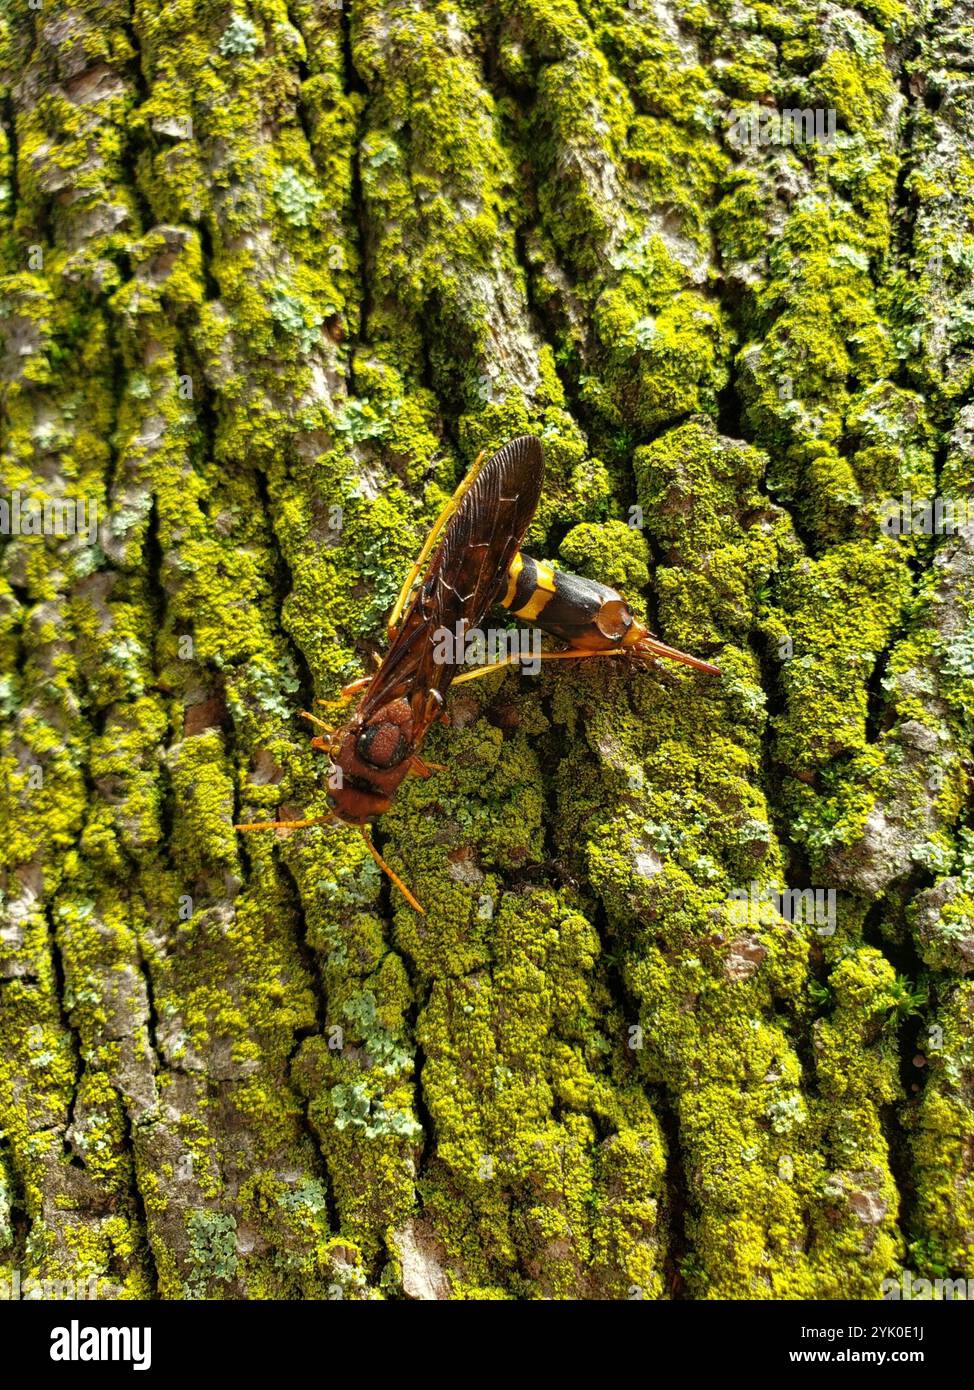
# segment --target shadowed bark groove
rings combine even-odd
[[[889,534],[889,499],[974,498],[973,11],[969,3],[747,6],[674,0],[193,0],[84,0],[58,8],[11,0],[0,18],[0,499],[85,500],[90,535],[0,535],[2,890],[0,930],[0,1279],[97,1280],[101,1296],[125,1298],[873,1298],[898,1274],[974,1278],[974,834],[970,790],[974,671],[974,520],[947,534]],[[436,514],[477,451],[529,430],[544,439],[547,486],[526,548],[621,588],[669,642],[720,660],[720,682],[680,669],[627,672],[608,663],[494,677],[457,691],[428,751],[447,770],[407,784],[378,830],[383,852],[427,908],[421,919],[390,889],[351,830],[238,837],[233,821],[324,810],[326,781],[297,712],[369,669],[402,577]],[[745,921],[730,893],[787,889],[834,893],[834,931],[765,903]],[[761,112],[834,112],[830,139],[747,140]]]

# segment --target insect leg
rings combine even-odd
[[[575,660],[591,657],[609,657],[623,655],[621,647],[605,650],[592,650],[570,648],[564,651],[554,652],[543,652],[527,660],[536,660],[568,659]],[[469,671],[455,678],[452,683],[455,686],[481,677],[507,666],[524,664],[524,659],[518,655],[506,657],[492,664]]]
[[[480,678],[497,670],[515,664],[520,664],[520,656],[509,656],[489,665],[474,669],[454,678],[452,685],[456,686],[469,681]]]
[[[338,698],[327,700],[319,699],[314,702],[326,709],[341,710],[354,696],[367,688],[371,681],[372,676],[364,676],[344,686]],[[303,717],[311,719],[322,727],[326,727],[321,721],[316,719],[304,711],[300,711]]]
[[[420,776],[427,778],[432,775],[434,771],[445,771],[446,767],[442,764],[427,762],[416,754],[412,754],[410,761],[411,770]]]
[[[330,814],[294,821],[283,821],[277,820],[254,823],[237,824],[233,827],[240,831],[253,831],[269,829],[288,829],[307,828],[333,821],[334,817]]]
[[[366,689],[371,682],[372,676],[363,676],[351,682],[342,689],[340,703],[345,703],[355,695]]]
[[[482,464],[486,451],[482,450],[478,455],[474,463],[450,500],[436,519],[419,556],[407,575],[388,622],[387,629],[389,640],[394,638],[398,630],[399,622],[408,603],[415,583],[445,526],[474,482]]]
[[[299,712],[300,716],[324,730],[329,734],[334,733],[325,722],[308,712],[303,710]]]

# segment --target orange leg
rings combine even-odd
[[[371,681],[372,676],[364,676],[348,684],[343,688],[339,697],[332,700],[316,700],[316,703],[326,708],[336,709],[345,705],[355,695],[360,693],[367,688]]]
[[[333,821],[335,819],[330,813],[316,817],[294,821],[283,821],[277,820],[254,823],[236,824],[234,828],[241,831],[253,831],[271,829],[294,829],[311,827]]]
[[[594,657],[615,657],[623,654],[623,648],[615,648],[604,650],[594,650],[571,648],[564,651],[539,653],[537,657],[527,660],[553,660],[557,659],[576,660]],[[524,664],[524,660],[519,656],[510,656],[487,666],[476,668],[457,677],[451,682],[454,686],[477,679],[507,666]]]
[[[425,761],[417,755],[413,754],[410,760],[410,768],[417,775],[428,778],[435,772],[447,771],[445,765]]]
[[[413,595],[416,584],[427,560],[447,523],[458,508],[464,496],[476,479],[485,458],[486,450],[481,450],[470,469],[456,490],[453,496],[437,517],[418,557],[408,573],[387,624],[387,634],[390,641],[396,636],[403,615]]]
[[[300,716],[324,730],[329,734],[335,733],[326,723],[307,711],[299,711]]]
[[[306,711],[300,711],[301,716],[324,730],[325,734],[316,736],[311,739],[311,747],[331,755],[335,750],[336,741],[338,736],[337,731],[330,728],[322,721],[315,716]]]
[[[344,687],[341,693],[341,702],[344,703],[356,695],[367,689],[372,680],[372,676],[363,676],[350,683]]]

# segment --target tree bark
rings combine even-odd
[[[969,779],[974,666],[974,523],[893,534],[888,499],[974,498],[974,229],[971,4],[748,7],[714,0],[219,0],[11,0],[0,17],[0,391],[5,528],[2,571],[4,920],[0,929],[0,1281],[95,1281],[100,1296],[184,1298],[878,1298],[890,1277],[974,1277],[974,850]],[[421,918],[382,880],[353,830],[238,836],[232,823],[325,809],[325,767],[298,715],[370,668],[390,605],[430,523],[477,452],[529,430],[546,446],[545,494],[526,549],[621,588],[668,642],[720,662],[723,678],[604,662],[489,678],[458,690],[425,751],[445,770],[407,783],[376,839],[427,911]],[[13,500],[85,503],[84,534],[15,534]],[[768,143],[776,112],[834,112],[835,135]],[[760,896],[818,888],[818,916]]]

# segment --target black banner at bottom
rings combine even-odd
[[[528,1368],[535,1359],[549,1377],[563,1349],[577,1373],[578,1333],[589,1322],[584,1348],[612,1365],[623,1347],[628,1359],[637,1344],[647,1356],[655,1342],[679,1369],[744,1374],[756,1369],[782,1372],[798,1365],[828,1371],[834,1367],[945,1369],[963,1361],[971,1330],[963,1301],[819,1302],[646,1302],[570,1304],[570,1324],[560,1323],[560,1304],[455,1304],[443,1311],[447,1322],[428,1324],[421,1310],[401,1303],[313,1302],[52,1302],[0,1301],[0,1330],[6,1355],[16,1348],[17,1373],[50,1367],[51,1378],[69,1384],[90,1374],[167,1375],[182,1371],[254,1374],[263,1357],[279,1354],[288,1373],[306,1357],[324,1374],[335,1372],[333,1358],[364,1358],[373,1377],[387,1348],[391,1366],[408,1364],[411,1333],[464,1334],[484,1371],[493,1356],[506,1372]],[[395,1329],[396,1340],[377,1337]]]

